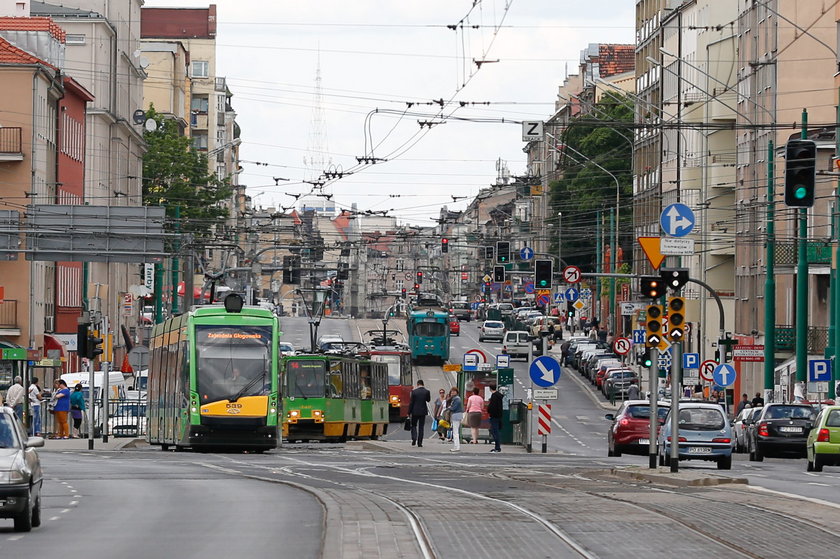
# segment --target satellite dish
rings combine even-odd
[[[133,114],[133,123],[140,125],[145,123],[147,119],[145,111],[141,109],[136,109]]]
[[[138,65],[144,70],[149,66],[150,62],[146,57],[142,56],[138,59]]]
[[[156,120],[152,119],[148,119],[145,123],[145,129],[149,132],[153,132],[157,130],[158,126]]]

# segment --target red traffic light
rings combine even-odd
[[[446,238],[442,238],[441,241],[441,249],[443,253],[447,253],[448,251],[449,240]]]

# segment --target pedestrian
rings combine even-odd
[[[32,419],[30,426],[30,434],[33,436],[42,436],[42,430],[41,403],[43,399],[42,392],[38,384],[39,379],[37,377],[33,377],[28,391],[28,395],[30,406],[30,412]]]
[[[445,434],[447,430],[440,426],[440,422],[444,417],[444,413],[447,407],[447,398],[445,389],[441,388],[439,391],[439,398],[434,402],[433,415],[434,421],[433,430],[436,430],[438,437],[441,442],[445,442],[446,438]]]
[[[7,390],[6,399],[6,406],[12,408],[19,420],[23,421],[23,403],[26,396],[26,391],[23,386],[21,376],[14,376],[14,384]]]
[[[605,328],[601,328],[597,330],[597,339],[601,342],[602,342],[606,343],[607,341],[608,334]]]
[[[640,393],[639,386],[636,384],[631,384],[628,390],[627,394],[628,400],[634,400],[639,399]]]
[[[60,378],[57,382],[58,389],[55,394],[54,416],[58,427],[58,432],[54,438],[59,439],[69,439],[68,415],[71,406],[70,397],[70,392],[65,381]]]
[[[756,394],[752,401],[752,407],[756,407],[765,405],[764,404],[764,399],[761,395],[760,393],[756,393]]]
[[[746,407],[750,405],[750,401],[748,400],[748,396],[746,393],[742,394],[742,398],[738,405],[736,409],[736,416],[742,412]]]
[[[467,423],[471,430],[471,444],[478,444],[478,433],[484,407],[484,399],[479,395],[480,390],[477,386],[473,386],[472,393],[468,398],[466,403]]]
[[[450,420],[453,439],[453,447],[449,452],[456,452],[460,450],[460,428],[464,413],[464,409],[462,401],[460,397],[458,388],[452,387],[450,391],[449,404],[448,409],[451,415]]]
[[[422,441],[424,433],[425,419],[428,414],[428,404],[431,399],[429,390],[425,388],[423,380],[418,380],[415,388],[410,392],[409,411],[411,418],[411,430],[412,446],[422,447]]]
[[[612,345],[615,339],[613,332],[609,332],[606,336],[605,340],[608,345],[612,346]]]
[[[85,409],[86,409],[84,397],[81,384],[76,384],[73,392],[70,398],[70,410],[73,421],[73,430],[71,438],[81,438],[80,429]]]
[[[562,322],[558,319],[553,323],[552,328],[553,338],[555,342],[563,339],[563,326]]]
[[[597,337],[597,332],[594,328],[590,328],[588,334],[589,339],[592,341],[596,341]]]
[[[502,424],[503,400],[502,394],[498,392],[496,383],[489,383],[491,394],[487,408],[490,426],[490,434],[493,439],[495,446],[490,452],[501,453],[501,446],[500,433]]]

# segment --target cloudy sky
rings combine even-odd
[[[227,77],[242,134],[241,158],[245,161],[240,179],[258,207],[293,206],[296,195],[310,193],[313,187],[305,181],[316,179],[323,170],[346,174],[323,189],[332,194],[340,209],[356,202],[360,210],[385,211],[406,223],[429,225],[442,206],[461,210],[479,189],[495,182],[497,159],[503,159],[513,175],[526,173],[520,124],[502,121],[542,120],[552,113],[557,88],[567,73],[576,73],[581,51],[591,42],[633,43],[634,3],[629,0],[479,0],[474,7],[472,0],[218,0],[217,75]],[[188,0],[147,0],[145,6],[206,6],[208,2]],[[317,134],[315,82],[320,60],[322,133]],[[360,168],[357,159],[364,157],[388,160]],[[273,177],[289,179],[276,186]],[[478,69],[473,60],[488,60]],[[421,127],[420,122],[441,123]],[[444,100],[443,109],[433,100]],[[451,118],[439,119],[440,111]]]

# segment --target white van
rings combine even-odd
[[[511,359],[516,357],[520,357],[527,360],[531,346],[531,341],[529,333],[525,331],[509,331],[504,335],[502,352],[509,355]]]
[[[111,371],[108,375],[109,400],[118,399],[125,399],[127,386],[123,373],[119,371]],[[77,384],[81,384],[85,397],[85,401],[89,402],[89,384],[90,374],[87,372],[76,372],[70,373],[62,374],[60,378],[65,381],[71,392]],[[94,374],[94,396],[97,401],[101,398],[101,391],[104,378],[103,371],[96,371]]]

